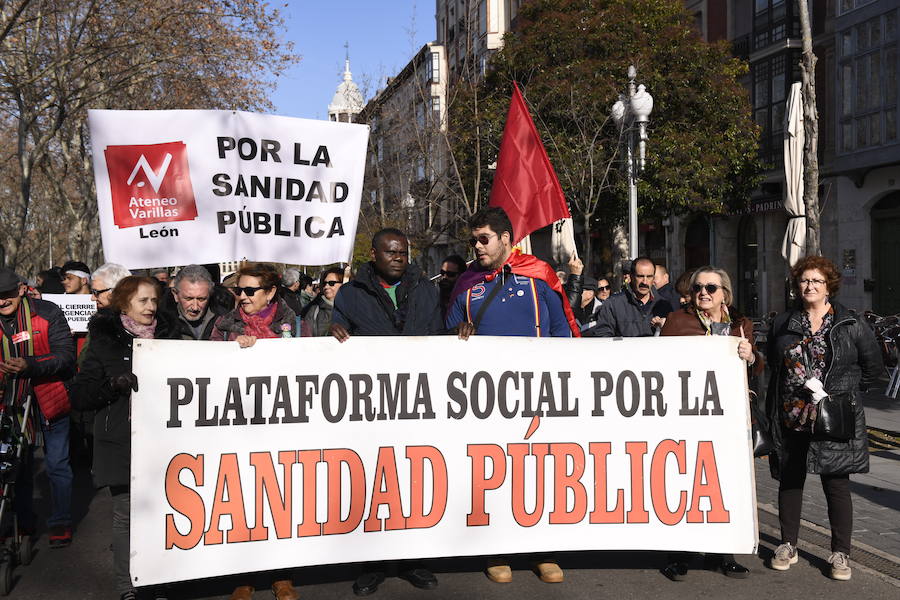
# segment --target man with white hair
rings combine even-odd
[[[110,307],[111,299],[110,301],[112,291],[118,283],[122,279],[131,275],[130,271],[123,266],[115,263],[105,263],[91,274],[90,283],[90,292],[97,304],[98,309]]]
[[[215,285],[208,270],[200,265],[192,264],[180,269],[174,279],[174,285],[171,291],[171,301],[167,298],[163,303],[162,308],[177,320],[182,339],[189,340],[209,340],[216,318],[227,311],[225,307],[214,301]]]

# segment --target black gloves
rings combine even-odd
[[[108,381],[111,390],[119,394],[127,394],[132,390],[136,392],[138,389],[138,381],[136,375],[130,372],[119,375],[110,377]]]

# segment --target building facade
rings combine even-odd
[[[853,308],[888,314],[900,312],[900,240],[887,232],[900,232],[900,147],[897,136],[897,2],[890,0],[814,0],[811,4],[812,46],[818,59],[816,77],[819,124],[819,198],[821,213],[821,249],[843,272],[840,300]],[[725,216],[689,215],[642,226],[643,247],[677,273],[709,262],[723,267],[732,274],[737,305],[753,317],[784,309],[789,300],[787,285],[788,267],[780,252],[788,217],[783,207],[785,188],[783,152],[785,106],[791,83],[800,80],[799,66],[801,42],[796,4],[790,0],[697,0],[686,2],[702,34],[710,40],[730,39],[735,55],[749,61],[748,87],[755,121],[761,127],[760,156],[770,167],[746,214]]]
[[[392,224],[410,233],[414,246],[422,253],[416,259],[427,272],[436,272],[442,259],[448,252],[449,238],[447,229],[451,222],[447,209],[446,177],[447,91],[448,70],[445,47],[433,42],[424,45],[407,65],[381,89],[358,116],[359,121],[370,124],[369,149],[363,193],[364,210],[378,216],[380,222]]]

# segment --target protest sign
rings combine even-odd
[[[332,563],[448,556],[583,550],[675,550],[752,554],[757,544],[756,510],[745,363],[737,357],[737,337],[703,337],[611,340],[476,337],[464,342],[448,336],[425,338],[353,338],[342,344],[331,338],[262,340],[245,350],[236,343],[135,340],[133,366],[141,387],[132,397],[131,575],[138,586],[242,572]]]
[[[148,111],[90,110],[89,120],[104,257],[132,269],[247,259],[311,265],[348,261],[355,238],[363,179],[368,126],[232,111],[194,110]]]
[[[73,333],[80,333],[87,332],[87,326],[91,316],[96,312],[97,307],[95,302],[90,294],[43,294],[41,298],[55,304],[60,307],[65,316],[70,329]]]

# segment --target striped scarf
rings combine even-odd
[[[27,297],[22,297],[20,306],[16,314],[15,325],[12,332],[8,335],[5,327],[0,327],[0,359],[6,361],[11,358],[34,356],[34,336],[32,322],[32,311],[30,302]],[[3,390],[3,405],[13,406],[21,410],[16,411],[19,428],[25,432],[26,439],[31,443],[36,439],[36,424],[33,417],[35,413],[33,407],[28,416],[21,414],[25,397],[30,391],[29,379],[13,375],[8,375],[2,380]],[[15,343],[12,339],[15,335],[27,331],[27,339]]]

